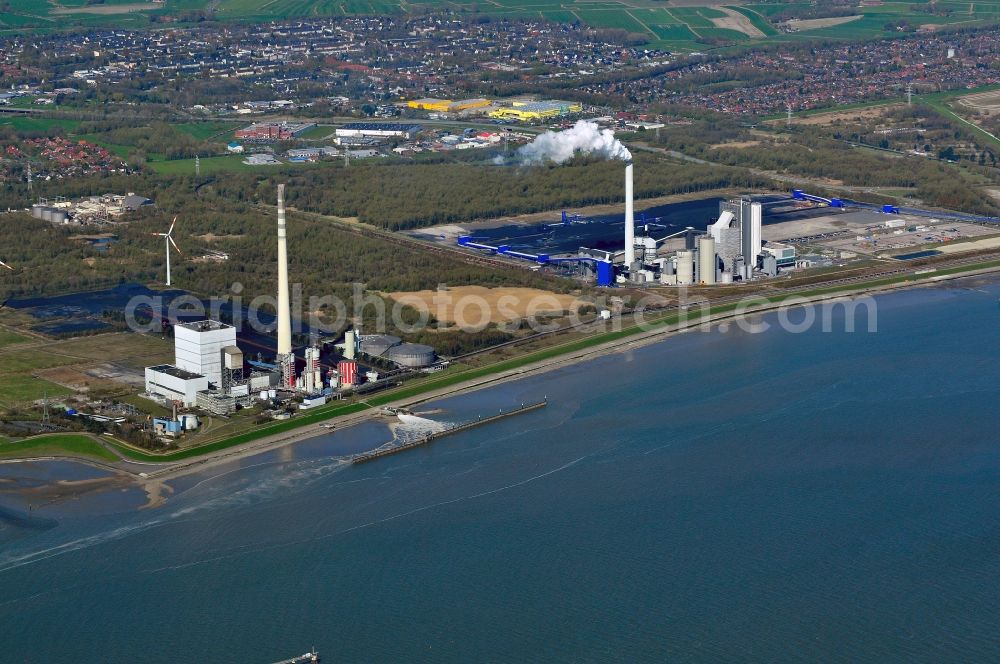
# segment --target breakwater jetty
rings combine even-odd
[[[352,459],[353,464],[365,463],[379,458],[395,454],[428,444],[437,439],[462,432],[470,429],[498,421],[505,418],[542,408],[547,405],[547,399],[538,402],[527,404],[522,404],[518,407],[506,410],[500,410],[497,414],[472,420],[452,426],[443,430],[427,434],[413,441],[391,447],[381,447],[375,450],[355,455]]]

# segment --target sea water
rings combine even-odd
[[[383,443],[386,427],[348,430],[185,478],[162,508],[33,514],[22,524],[3,511],[13,535],[0,540],[0,662],[273,662],[316,646],[329,662],[623,661],[718,662],[1000,661],[1000,437],[996,409],[1000,399],[1000,285],[969,280],[878,297],[876,333],[863,320],[848,334],[838,313],[830,326],[792,335],[773,324],[757,335],[737,328],[683,334],[652,345],[426,405],[431,420],[459,422],[548,396],[549,406],[360,466],[348,465],[341,451]]]

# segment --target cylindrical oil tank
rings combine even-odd
[[[698,254],[700,281],[704,284],[713,286],[716,282],[716,275],[717,263],[715,249],[715,240],[710,236],[701,236],[698,240]]]
[[[387,358],[402,366],[410,368],[418,368],[428,366],[434,362],[436,356],[433,348],[429,346],[420,344],[404,343],[393,347],[388,350],[385,355]]]
[[[360,347],[362,352],[371,356],[382,356],[386,351],[400,343],[401,338],[389,335],[373,335],[362,337]]]
[[[720,283],[725,284],[733,284],[733,276],[732,272],[725,271],[720,274]]]
[[[694,278],[694,269],[693,252],[689,251],[677,251],[677,285],[688,285],[693,284]]]
[[[344,357],[349,360],[355,359],[356,355],[356,334],[354,330],[348,330],[345,334]]]

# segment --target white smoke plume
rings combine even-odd
[[[631,161],[632,156],[628,149],[616,138],[611,130],[600,128],[596,123],[580,119],[571,129],[557,132],[548,130],[517,150],[516,156],[519,162],[528,165],[539,165],[548,162],[559,164],[566,162],[578,153],[614,160]]]

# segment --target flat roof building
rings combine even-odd
[[[222,385],[223,355],[224,348],[236,346],[236,330],[234,326],[213,320],[203,320],[194,322],[179,323],[174,327],[175,347],[175,363],[177,367],[205,376],[213,385]]]
[[[559,101],[514,101],[510,107],[503,107],[488,113],[491,118],[505,119],[532,120],[552,118],[574,113],[582,112],[582,104],[577,102]]]
[[[422,130],[422,126],[418,124],[400,123],[372,123],[356,122],[346,124],[336,129],[336,136],[341,137],[392,137],[413,138]]]
[[[474,109],[487,107],[492,103],[487,99],[480,98],[456,101],[432,98],[422,98],[424,99],[411,100],[406,103],[409,108],[446,113],[456,113]]]
[[[796,250],[794,246],[773,241],[768,241],[763,248],[764,252],[774,257],[776,261],[776,267],[781,268],[791,268],[795,267],[796,261]]]
[[[191,407],[197,404],[197,392],[208,389],[208,380],[205,376],[171,365],[159,365],[145,368],[145,391],[149,394],[154,394],[172,401],[180,402],[186,407]]]
[[[316,126],[314,123],[263,122],[253,124],[235,131],[234,135],[236,139],[250,142],[265,143],[288,140],[298,137],[310,129]]]

